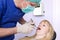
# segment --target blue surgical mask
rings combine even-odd
[[[30,5],[26,6],[28,7],[22,9],[23,12],[26,13],[33,12],[35,8],[36,7],[34,7]]]

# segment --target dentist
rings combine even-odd
[[[26,33],[26,34],[31,32],[34,28],[35,27],[34,23],[30,21],[31,22],[26,22],[23,18],[24,14],[30,12],[32,12],[37,4],[41,1],[39,0],[34,1],[36,0],[32,1],[34,0],[0,0],[0,40],[13,40],[14,38],[14,34],[19,33]],[[18,21],[21,25],[22,26],[17,27],[16,25]]]

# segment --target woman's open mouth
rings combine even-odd
[[[37,30],[41,30],[42,29],[38,27]]]

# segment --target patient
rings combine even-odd
[[[23,38],[19,39],[20,40],[55,40],[56,36],[56,33],[53,28],[49,21],[45,20],[42,20],[39,25],[36,31],[36,34],[34,36],[30,37],[27,36]]]

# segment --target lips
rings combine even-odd
[[[42,29],[38,27],[37,30],[41,30]]]

